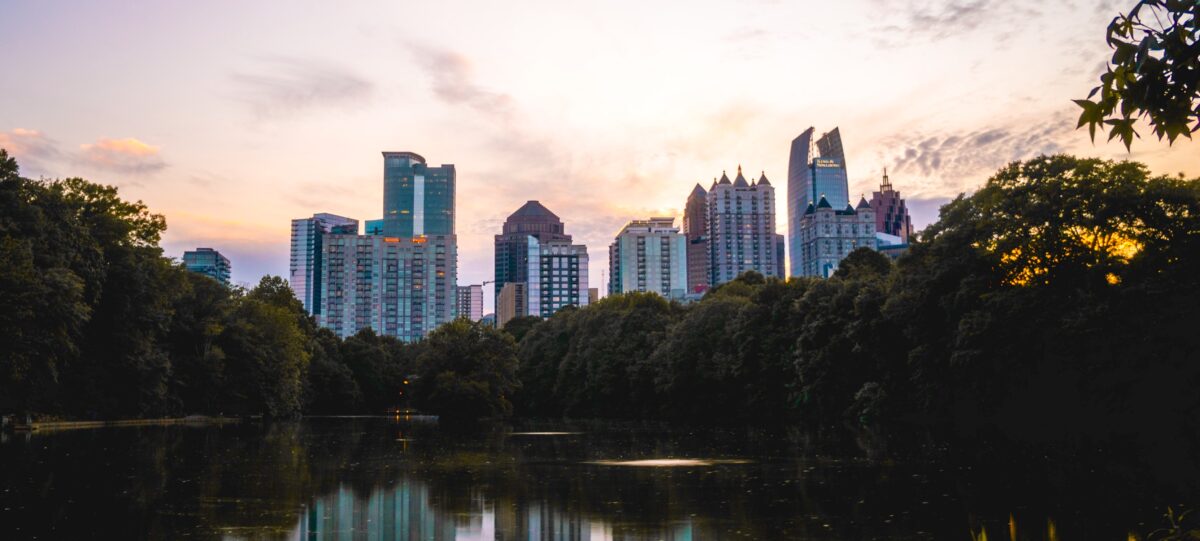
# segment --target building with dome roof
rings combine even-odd
[[[536,200],[530,200],[510,215],[503,225],[501,234],[495,236],[495,297],[497,301],[498,325],[503,326],[510,318],[528,315],[547,317],[566,305],[585,306],[589,303],[588,288],[588,256],[586,246],[573,244],[571,235],[565,234],[563,222],[552,212]]]

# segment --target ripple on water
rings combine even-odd
[[[558,432],[512,432],[507,435],[512,436],[557,436],[574,435],[581,434],[581,432],[566,432],[560,431]]]

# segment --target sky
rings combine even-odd
[[[1103,40],[1106,23],[1133,0],[990,0],[700,1],[513,2],[301,1],[110,2],[41,0],[1,0],[0,5],[0,144],[18,159],[25,177],[80,177],[118,186],[123,197],[141,200],[168,219],[162,246],[170,257],[197,246],[214,247],[232,259],[234,282],[252,284],[265,274],[288,275],[290,220],[326,211],[366,221],[382,215],[382,151],[417,151],[433,165],[456,164],[460,285],[492,279],[493,238],[506,216],[533,198],[563,218],[568,233],[589,246],[592,285],[604,288],[608,244],[627,220],[679,215],[691,189],[741,165],[751,176],[764,172],[784,198],[790,140],[812,125],[819,134],[839,126],[845,146],[852,199],[877,189],[884,167],[907,201],[918,229],[936,220],[939,204],[980,187],[997,168],[1011,161],[1056,152],[1145,162],[1154,173],[1200,175],[1200,140],[1163,144],[1148,134],[1128,152],[1119,143],[1091,142],[1085,130],[1075,130],[1078,109],[1070,100],[1088,95],[1110,54]],[[776,230],[786,232],[786,207],[781,205]]]

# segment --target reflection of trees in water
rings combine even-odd
[[[507,427],[483,425],[456,432],[430,425],[375,419],[317,419],[301,423],[245,424],[220,428],[153,428],[85,430],[12,438],[0,448],[0,508],[13,508],[0,523],[0,538],[90,538],[100,534],[115,538],[248,538],[256,539],[372,537],[403,539],[576,539],[891,538],[922,532],[934,538],[965,538],[967,531],[1006,532],[1011,512],[1022,535],[1040,536],[1052,516],[1063,540],[1157,520],[1162,507],[1149,493],[1129,492],[1131,485],[1088,480],[1053,464],[1011,464],[985,457],[959,462],[900,454],[901,446],[875,433],[814,433],[801,430],[718,429],[690,430],[655,424],[568,423],[526,426],[521,430],[579,432],[560,436],[509,436]],[[635,460],[648,458],[750,459],[750,463],[678,468],[631,468],[584,464],[596,460]]]

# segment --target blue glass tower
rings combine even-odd
[[[455,166],[444,164],[439,167],[429,167],[422,156],[412,152],[383,152],[384,162],[384,211],[382,232],[385,236],[408,238],[430,235],[454,235],[454,218]]]
[[[802,255],[801,222],[809,205],[814,204],[824,197],[832,207],[840,209],[849,205],[848,177],[844,152],[839,129],[835,128],[818,139],[815,144],[820,156],[814,156],[813,141],[814,128],[810,127],[792,141],[789,163],[788,192],[788,252],[791,276],[799,276],[803,265],[801,259]]]

